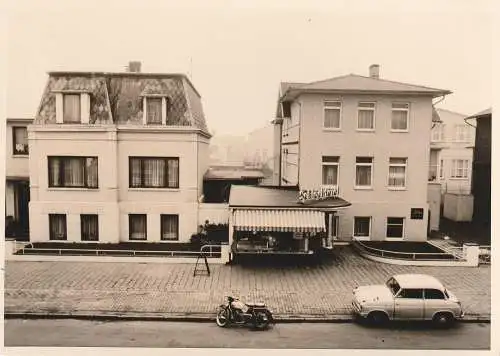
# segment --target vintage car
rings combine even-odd
[[[461,304],[455,295],[445,288],[441,282],[432,276],[420,274],[399,274],[389,278],[385,284],[377,285],[359,286],[354,289],[352,304],[354,313],[358,316],[366,319],[375,324],[380,324],[392,320],[430,320],[439,325],[448,326],[458,319],[463,318],[464,314]]]

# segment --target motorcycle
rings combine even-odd
[[[272,312],[268,309],[264,303],[242,303],[239,299],[228,296],[227,299],[227,303],[219,306],[216,317],[216,324],[220,327],[226,327],[231,324],[246,325],[251,325],[256,329],[266,329],[273,320]]]

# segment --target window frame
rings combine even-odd
[[[460,143],[464,143],[471,142],[471,132],[468,125],[466,124],[455,124],[454,129],[454,141]],[[464,138],[460,138],[461,135]]]
[[[406,157],[390,157],[389,160],[388,175],[388,179],[387,183],[389,191],[390,190],[406,190],[407,188],[407,176],[408,158]],[[404,167],[404,185],[402,186],[391,185],[390,181],[391,177],[391,168],[395,168],[393,167]],[[391,163],[391,159],[404,159],[406,163]]]
[[[440,142],[444,142],[445,140],[445,130],[446,124],[442,123],[436,123],[434,127],[431,131],[431,142],[437,143]]]
[[[412,300],[424,300],[424,288],[401,288],[397,294],[396,297],[397,298]],[[409,291],[412,290],[420,290],[421,295],[420,298],[414,298],[404,297],[403,295],[405,291]]]
[[[341,131],[342,127],[342,112],[343,114],[342,105],[342,101],[340,100],[324,100],[323,103],[323,121],[322,126],[325,131]],[[326,121],[326,111],[329,110],[338,110],[339,114],[339,123],[338,127],[329,127],[325,125]],[[328,104],[330,103],[336,103],[334,104]]]
[[[354,216],[353,219],[353,237],[357,239],[358,240],[368,240],[371,238],[372,226],[372,217],[370,216]],[[368,219],[368,227],[369,227],[368,231],[368,235],[356,235],[356,223],[357,219]]]
[[[405,231],[406,219],[405,217],[389,216],[386,219],[386,237],[385,235],[386,240],[403,240],[405,237]],[[401,227],[401,236],[388,236],[388,231],[390,226],[393,227],[398,226],[396,227]],[[401,224],[389,223],[389,219],[401,219],[402,223]]]
[[[354,177],[355,181],[354,184],[354,188],[357,190],[369,190],[373,189],[373,183],[374,161],[373,157],[365,156],[356,156],[355,159],[355,172]],[[370,185],[357,185],[357,177],[358,167],[365,167],[367,166],[371,167],[370,168]],[[370,158],[372,162],[368,163],[362,162],[357,162],[358,157],[359,158]]]
[[[360,101],[359,103],[358,101],[357,112],[357,122],[356,131],[365,132],[374,132],[376,128],[376,102],[374,101]],[[360,117],[359,115],[360,111],[369,111],[373,112],[372,128],[360,128],[359,125],[360,121]],[[373,107],[365,107],[359,106],[362,104],[373,104]]]
[[[180,157],[165,157],[143,156],[129,156],[129,164],[128,168],[129,182],[129,189],[179,189],[180,185]],[[146,160],[163,160],[165,163],[165,185],[157,187],[145,185],[145,178],[144,161]],[[177,186],[169,186],[168,163],[170,160],[177,161]],[[132,176],[132,160],[137,159],[140,161],[140,170],[141,182],[140,186],[136,186],[132,184],[133,181]]]
[[[67,215],[66,214],[54,213],[50,213],[49,215],[48,213],[49,221],[49,241],[67,241],[68,239],[67,217]],[[52,220],[56,218],[63,218],[64,222],[64,234],[63,238],[53,238],[53,226],[55,222],[55,221]]]
[[[80,240],[83,242],[94,242],[99,241],[99,215],[97,214],[80,214]],[[89,218],[91,217],[96,219],[97,230],[96,233],[96,239],[90,239],[84,238],[84,218]]]
[[[409,132],[410,111],[410,103],[408,102],[394,102],[392,103],[391,114],[391,118],[390,131],[393,132]],[[406,112],[406,129],[394,129],[393,126],[393,118],[394,120],[393,114],[395,111],[400,112]],[[408,107],[404,108],[395,108],[394,106],[395,104],[405,105]]]
[[[322,182],[321,186],[324,187],[332,187],[337,186],[338,188],[339,182],[340,173],[339,171],[340,167],[339,162],[340,164],[340,156],[322,156]],[[336,180],[336,184],[333,185],[329,184],[325,184],[323,180],[324,176],[324,171],[325,167],[329,167],[330,166],[335,166],[337,169]],[[338,160],[335,162],[325,162],[325,158],[326,160],[328,158],[335,158]]]
[[[444,167],[445,167],[444,163],[444,159],[440,159],[439,161],[439,165],[438,170],[439,170],[438,175],[439,175],[439,179],[445,179],[445,171]]]
[[[452,159],[451,169],[451,173],[449,178],[455,180],[468,180],[470,175],[469,172],[469,160],[467,159],[463,159],[459,158],[461,159]],[[464,165],[461,169],[462,173],[466,174],[461,176],[457,175],[457,173],[459,171],[457,163],[459,162],[459,161],[464,163]]]
[[[180,228],[179,224],[180,220],[178,214],[161,214],[160,217],[160,241],[167,241],[165,242],[174,241],[179,241],[180,235]],[[175,218],[176,222],[176,238],[174,239],[170,239],[164,238],[164,228],[166,224],[164,218],[168,218],[167,217],[171,218]]]
[[[163,117],[163,105],[164,98],[160,96],[149,96],[145,97],[146,101],[145,102],[146,106],[145,111],[146,109],[146,125],[162,125],[165,119]],[[160,106],[159,107],[159,116],[160,114],[159,120],[160,118],[159,123],[157,122],[152,122],[149,120],[150,116],[150,101],[159,101]]]
[[[129,227],[128,234],[128,240],[131,241],[147,241],[148,234],[147,231],[148,230],[147,225],[147,214],[133,213],[129,213],[128,216],[128,223]],[[144,227],[145,225],[144,232],[144,238],[132,238],[132,218],[140,218],[144,218],[145,222]]]
[[[12,154],[15,156],[28,156],[29,154],[29,142],[28,137],[27,126],[13,126],[12,129],[12,134],[13,150]],[[25,143],[26,148],[25,152],[22,152],[17,149],[16,134],[17,129],[18,130],[22,130],[26,131],[26,145]]]
[[[82,123],[82,97],[81,93],[77,92],[68,92],[66,93],[62,93],[62,123],[67,124],[78,124]],[[67,96],[73,96],[78,97],[78,121],[67,121],[66,118],[65,112],[66,112],[65,108],[66,104],[65,101]]]
[[[47,156],[48,178],[48,187],[58,189],[85,189],[94,190],[99,189],[99,161],[98,156]],[[77,159],[83,162],[84,180],[84,184],[80,186],[69,186],[65,185],[64,179],[64,166],[63,162],[71,160],[72,159]],[[87,159],[96,159],[96,186],[88,186],[88,169],[86,163]],[[54,184],[51,172],[52,172],[52,167],[51,162],[56,159],[60,161],[59,180],[62,185],[55,186]]]

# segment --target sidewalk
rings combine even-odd
[[[482,266],[477,268],[457,267],[416,267],[381,264],[360,257],[348,247],[339,247],[331,261],[318,266],[305,267],[256,267],[211,265],[211,276],[193,276],[194,264],[120,263],[40,262],[6,262],[4,306],[6,315],[38,315],[67,316],[72,315],[102,317],[125,316],[152,319],[159,318],[212,319],[218,305],[224,303],[224,296],[233,295],[247,301],[265,301],[275,314],[278,320],[322,320],[347,319],[351,312],[351,291],[356,285],[381,283],[394,273],[424,273],[434,275],[461,299],[468,319],[489,320],[491,300],[490,266]]]

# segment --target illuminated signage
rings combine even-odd
[[[298,199],[300,203],[304,203],[309,202],[325,200],[326,199],[337,198],[339,194],[337,186],[329,188],[322,188],[318,190],[303,190],[299,191],[299,195]]]

